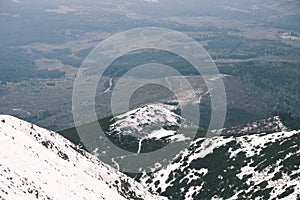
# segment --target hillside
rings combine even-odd
[[[89,199],[157,199],[164,199],[148,192],[142,185],[111,167],[101,162],[95,157],[79,148],[58,134],[54,132],[41,128],[29,123],[7,115],[0,115],[0,140],[1,144],[0,159],[0,199]]]
[[[169,165],[154,168],[152,173],[145,173],[140,176],[135,176],[138,182],[102,162],[97,158],[76,146],[58,134],[36,126],[32,124],[7,115],[0,115],[0,138],[1,142],[0,165],[0,198],[5,199],[142,199],[246,199],[300,199],[300,167],[299,163],[300,157],[300,131],[288,131],[278,116],[218,131],[225,135],[209,138],[199,138],[192,142],[189,148],[184,150],[173,159]],[[128,131],[136,133],[134,142],[142,144],[142,140],[151,140],[169,142],[176,141],[182,137],[177,128],[184,119],[172,112],[162,105],[147,105],[115,117],[113,123],[109,126],[108,133],[124,139],[130,135]],[[143,143],[146,149],[150,150],[149,143]],[[171,127],[166,126],[158,127],[163,124]],[[175,126],[174,130],[169,128]]]
[[[299,147],[300,141],[300,131],[285,131],[274,133],[266,133],[252,134],[240,136],[219,136],[211,138],[200,138],[194,141],[189,148],[185,150],[172,161],[169,165],[162,168],[153,169],[153,173],[143,175],[140,181],[150,189],[168,197],[170,199],[270,199],[286,199],[291,200],[300,198],[300,151]]]
[[[116,144],[130,151],[140,153],[150,152],[158,148],[162,147],[171,141],[181,141],[190,140],[193,138],[190,138],[180,132],[180,128],[187,127],[188,125],[185,119],[173,112],[177,109],[177,106],[173,106],[164,104],[148,104],[115,117],[111,121],[111,123],[106,133],[111,140]]]
[[[300,179],[300,152],[299,148],[300,140],[300,131],[293,131],[285,125],[279,116],[268,118],[214,131],[218,136],[211,138],[199,138],[193,141],[190,146],[179,154],[167,165],[158,165],[158,168],[154,168],[152,173],[145,173],[141,176],[129,173],[150,190],[172,199],[256,199],[300,199],[300,193],[299,183]],[[107,134],[118,146],[131,151],[141,153],[155,150],[158,146],[161,148],[170,142],[174,142],[173,138],[180,138],[184,136],[180,132],[179,127],[183,125],[186,120],[173,112],[176,109],[160,104],[149,104],[122,114],[109,120]],[[77,133],[75,129],[69,132]]]

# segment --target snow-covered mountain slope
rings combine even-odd
[[[107,199],[111,200],[120,199],[165,199],[152,194],[143,186],[130,178],[98,160],[96,157],[80,149],[58,134],[36,126],[29,123],[7,115],[0,115],[0,199],[14,200],[25,199],[73,199],[86,199],[90,200],[95,199]]]
[[[182,141],[191,139],[180,133],[179,128],[187,125],[182,117],[172,112],[178,107],[164,104],[149,104],[122,114],[113,118],[115,122],[110,125],[106,133],[114,142],[125,148],[130,147],[128,150],[139,153],[144,152],[153,151],[153,149],[147,149],[149,146],[150,141],[153,146],[161,146],[165,145],[168,141]],[[153,145],[156,141],[157,144]]]
[[[261,120],[260,120],[253,122],[232,127],[228,128],[224,128],[219,130],[215,130],[214,133],[218,135],[242,135],[254,133],[262,133],[266,132],[270,133],[275,132],[287,131],[288,129],[281,120],[279,116],[276,116]]]
[[[300,131],[285,131],[274,133],[263,133],[238,136],[218,136],[211,138],[200,138],[192,142],[191,146],[176,157],[168,166],[158,169],[154,169],[153,173],[145,174],[140,178],[140,182],[147,186],[149,190],[157,192],[172,199],[244,199],[288,199],[286,200],[300,199]]]

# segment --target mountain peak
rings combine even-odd
[[[177,142],[182,141],[190,140],[192,139],[179,132],[179,128],[187,126],[186,120],[179,115],[174,112],[178,109],[178,105],[169,105],[163,104],[157,103],[159,104],[148,104],[114,117],[113,122],[109,127],[106,133],[114,142],[114,143],[119,145],[123,148],[127,150],[139,153],[143,153],[155,150],[151,148],[147,149],[147,144],[150,142],[155,143],[157,147],[162,147],[171,141]],[[131,149],[126,149],[128,147]]]

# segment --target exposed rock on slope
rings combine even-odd
[[[229,128],[224,128],[219,130],[215,130],[216,135],[242,135],[256,133],[261,133],[268,132],[268,133],[285,131],[289,129],[284,125],[279,116],[275,116],[266,119],[260,120],[253,122],[236,126]]]
[[[119,145],[123,148],[137,153],[153,151],[154,149],[149,146],[162,147],[171,141],[179,141],[192,140],[180,132],[179,129],[184,126],[186,127],[185,120],[180,116],[171,111],[177,108],[173,106],[162,104],[149,104],[141,107],[130,111],[118,116],[114,118],[115,122],[110,125],[106,133],[115,143]]]
[[[142,185],[111,167],[103,163],[93,156],[78,148],[70,142],[55,132],[49,131],[13,117],[4,115],[0,115],[0,141],[1,145],[0,158],[0,197],[4,199],[83,199],[150,199],[164,199],[148,192]]]
[[[172,199],[240,199],[299,199],[300,197],[300,137],[300,131],[289,131],[291,132],[264,133],[239,136],[219,136],[211,138],[200,138],[193,142],[189,148],[185,150],[167,166],[159,169],[155,169],[153,174],[144,174],[139,180],[151,190],[159,193]]]

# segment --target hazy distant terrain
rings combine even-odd
[[[271,116],[276,112],[286,112],[299,117],[300,109],[299,95],[300,61],[300,3],[296,0],[238,1],[222,0],[214,1],[190,0],[186,1],[170,0],[145,1],[141,0],[131,1],[96,1],[82,2],[75,0],[64,2],[59,1],[41,2],[36,0],[24,1],[1,0],[0,7],[0,113],[11,114],[52,129],[59,130],[73,126],[73,120],[71,110],[72,90],[76,72],[83,60],[88,54],[99,42],[115,33],[133,28],[151,26],[168,28],[186,33],[204,46],[218,66],[221,73],[228,75],[224,80],[228,100],[227,126]],[[123,69],[148,59],[151,53],[138,55],[138,59],[126,56],[113,63]],[[185,63],[166,54],[151,54],[156,60],[166,60],[166,64],[174,64],[182,68],[186,67]],[[110,115],[109,108],[100,105],[101,109],[97,111],[100,119]],[[107,90],[107,82],[115,71],[108,72],[104,83],[99,84],[99,91]],[[209,96],[203,93],[202,111],[207,112],[209,105]],[[98,98],[98,105],[105,104],[109,98],[110,92]],[[160,101],[158,94],[147,100],[154,102]],[[200,82],[193,82],[205,91],[206,87]],[[133,105],[138,105],[141,99],[137,98]],[[163,100],[172,98],[163,96]],[[193,75],[192,71],[185,74]]]

